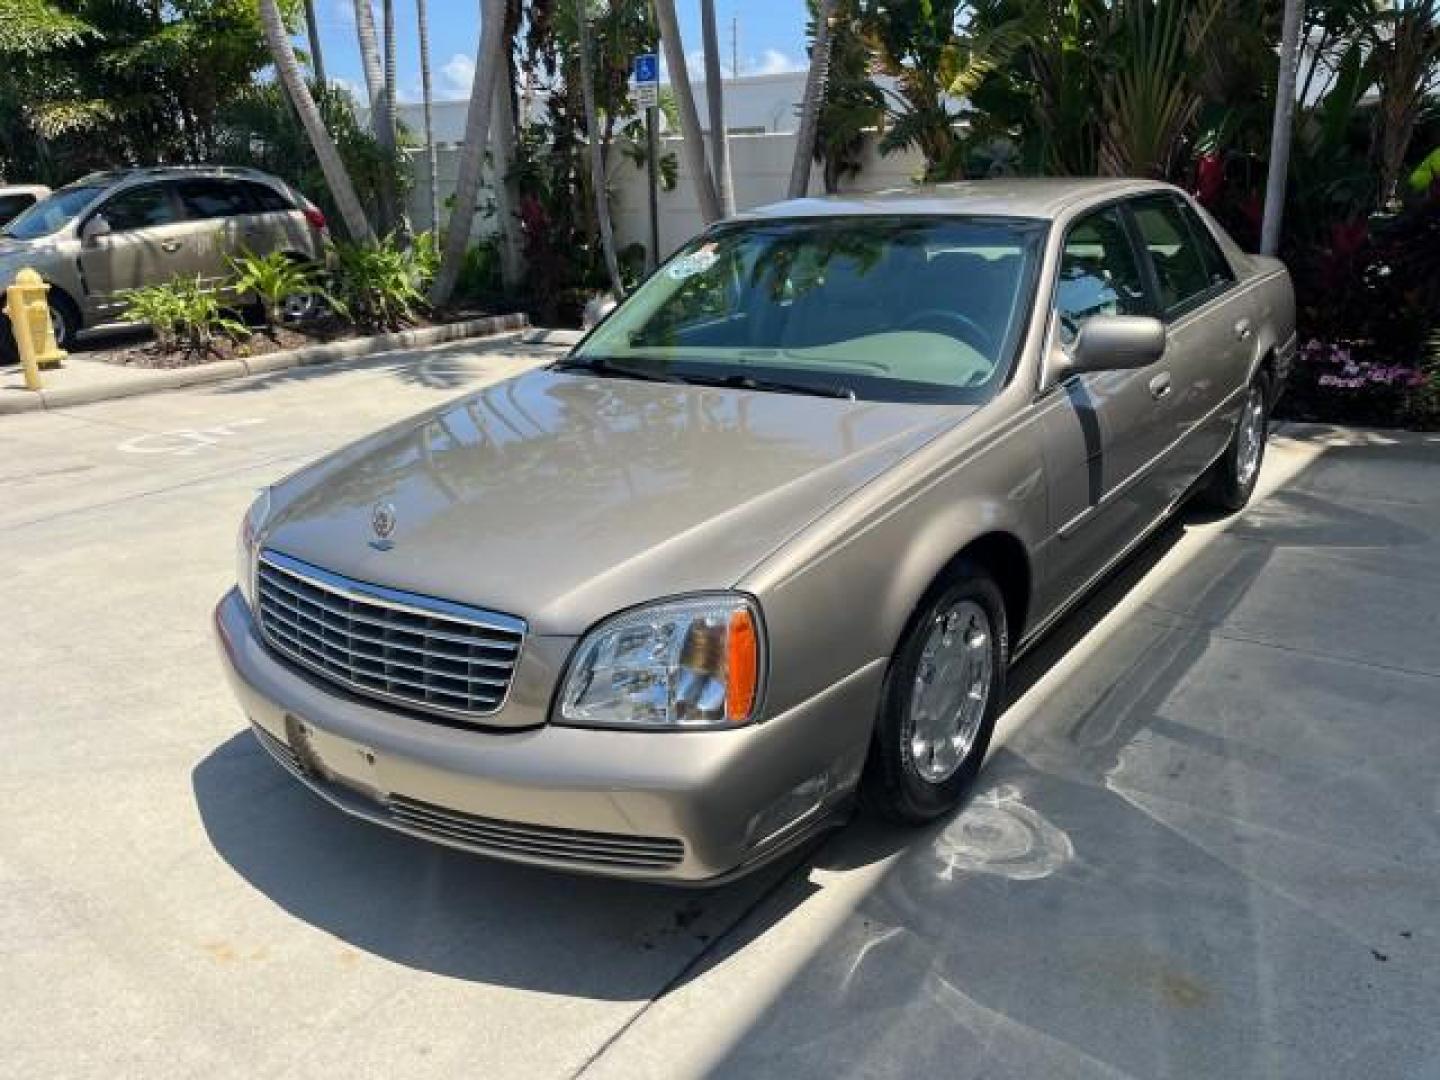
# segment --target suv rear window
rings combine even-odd
[[[204,219],[238,216],[252,212],[246,198],[244,187],[236,181],[216,178],[197,178],[178,181],[177,185],[181,199],[190,217]]]
[[[240,186],[244,188],[252,205],[252,212],[262,213],[291,211],[295,207],[281,193],[266,185],[253,182],[240,182]]]

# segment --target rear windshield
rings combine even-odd
[[[1046,224],[1025,219],[904,217],[810,219],[733,223],[715,228],[680,251],[599,327],[573,355],[573,360],[648,371],[674,378],[781,380],[843,390],[865,399],[984,401],[1005,384],[1027,315]]]
[[[25,240],[36,239],[51,235],[61,229],[100,195],[106,188],[100,185],[86,185],[80,184],[62,189],[43,199],[11,221],[0,233],[8,237]]]

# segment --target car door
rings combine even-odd
[[[1167,364],[1172,376],[1173,441],[1160,468],[1168,500],[1178,500],[1223,449],[1233,428],[1234,410],[1223,411],[1228,397],[1245,384],[1251,326],[1243,297],[1235,290],[1236,276],[1207,227],[1186,201],[1177,194],[1159,193],[1134,199],[1129,206],[1156,291],[1161,317],[1167,324]]]
[[[1152,467],[1168,443],[1173,426],[1167,355],[1146,368],[1073,374],[1047,389],[1039,402],[1052,531],[1047,558],[1048,574],[1057,596],[1071,595],[1117,556],[1165,510],[1165,496]],[[1054,348],[1068,348],[1087,319],[1102,315],[1155,315],[1152,291],[1124,208],[1116,203],[1078,218],[1067,228],[1058,265],[1052,312]]]
[[[103,202],[79,225],[82,238],[91,220],[103,217],[109,232],[82,240],[78,257],[85,289],[99,318],[116,315],[124,308],[124,291],[193,273],[192,251],[187,244],[189,226],[170,183],[154,181],[125,188]]]
[[[252,208],[239,181],[221,177],[194,177],[178,181],[176,187],[187,216],[192,222],[190,241],[193,248],[193,271],[212,287],[217,287],[231,276],[231,260],[254,249],[248,229]]]

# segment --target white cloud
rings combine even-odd
[[[453,99],[468,99],[472,89],[475,73],[475,62],[470,56],[456,53],[440,68],[436,96],[438,100]]]
[[[743,74],[754,75],[772,75],[803,70],[807,67],[803,61],[796,59],[777,49],[766,48],[758,61],[752,60],[743,71]]]

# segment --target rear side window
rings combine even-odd
[[[250,212],[243,187],[235,181],[215,178],[198,178],[179,181],[177,187],[188,215],[192,218],[207,219],[239,216]]]
[[[0,224],[7,222],[35,203],[35,198],[27,193],[18,195],[0,196]]]
[[[1156,272],[1161,306],[1166,314],[1174,314],[1212,287],[1210,273],[1178,203],[1167,197],[1161,196],[1138,200],[1132,204],[1135,220]]]
[[[281,193],[263,184],[251,182],[240,182],[246,193],[252,208],[250,212],[261,213],[292,211],[295,207]]]
[[[1062,335],[1069,339],[1086,319],[1099,315],[1153,315],[1145,288],[1138,258],[1118,208],[1112,207],[1079,219],[1067,233],[1059,269],[1055,305],[1060,316]]]
[[[1197,213],[1187,204],[1179,203],[1182,215],[1188,224],[1208,276],[1209,282],[1212,286],[1228,285],[1235,281],[1235,276],[1212,233]]]
[[[169,191],[162,184],[148,184],[123,191],[103,204],[101,211],[114,232],[121,232],[170,224],[178,220],[178,215]]]

